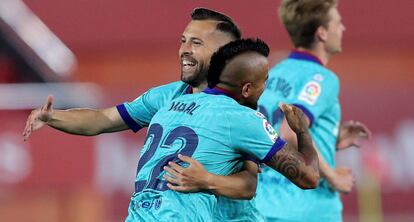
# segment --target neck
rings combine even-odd
[[[196,87],[193,87],[193,93],[197,93],[202,92],[206,87],[207,89],[207,83],[202,83]]]
[[[239,102],[241,98],[239,94],[240,94],[238,90],[240,89],[233,87],[226,84],[220,83],[218,83],[216,87],[220,88],[221,89],[226,91],[229,95],[229,96]]]
[[[317,57],[322,63],[325,67],[327,65],[330,59],[331,55],[324,49],[323,45],[319,45],[312,48],[313,49],[308,49],[301,47],[296,48],[296,50],[301,51],[303,51],[311,54]]]

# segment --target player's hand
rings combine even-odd
[[[53,104],[53,98],[50,94],[47,99],[47,103],[42,107],[38,109],[33,110],[29,116],[27,120],[25,128],[22,135],[23,135],[25,142],[29,137],[32,132],[37,130],[44,126],[51,118],[53,113],[52,102]]]
[[[339,192],[346,194],[352,191],[352,189],[355,183],[355,179],[353,175],[352,174],[352,170],[348,168],[342,167],[337,167],[337,168],[333,170],[333,175],[331,178],[327,178],[328,181],[331,187]]]
[[[170,175],[164,173],[164,177],[169,183],[166,185],[172,190],[183,192],[197,192],[201,190],[208,189],[208,182],[210,175],[205,169],[201,163],[196,160],[189,157],[179,154],[178,158],[184,162],[188,163],[190,165],[186,168],[182,167],[174,162],[169,162],[168,165],[170,166],[165,166],[164,170],[168,172]]]
[[[362,123],[357,121],[348,121],[344,123],[342,123],[340,128],[339,133],[337,144],[337,150],[342,150],[353,146],[358,147],[360,146],[360,142],[363,140],[370,139],[371,135],[371,133],[369,129]]]
[[[284,104],[280,104],[280,108],[283,112],[285,116],[289,126],[296,134],[302,133],[307,131],[308,129],[307,119],[301,109],[293,105]]]

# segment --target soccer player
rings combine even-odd
[[[151,89],[133,101],[109,108],[97,110],[84,108],[61,110],[53,109],[52,97],[48,97],[47,105],[33,111],[28,118],[23,134],[26,141],[34,130],[35,131],[46,125],[71,134],[92,136],[104,133],[110,133],[125,130],[129,128],[136,132],[142,128],[147,126],[155,113],[168,102],[177,97],[189,93],[201,92],[207,85],[206,76],[211,55],[221,46],[229,42],[240,38],[241,32],[230,17],[218,12],[204,8],[196,8],[191,15],[191,21],[185,29],[181,37],[181,46],[179,52],[181,64],[181,81],[172,83]],[[222,177],[216,177],[217,185],[211,191],[234,198],[249,199],[254,195],[256,188],[258,166],[250,161],[246,161],[243,168],[241,163],[239,168],[244,170],[226,179]],[[250,210],[245,214],[250,218],[258,218],[257,212],[250,202],[241,202],[243,208],[250,207]],[[232,184],[231,190],[221,185],[220,181]],[[238,208],[238,203],[232,203],[231,209]],[[225,204],[226,198],[219,198]],[[227,210],[221,215],[225,218],[224,214],[231,211]],[[235,214],[240,215],[237,210]]]
[[[298,188],[284,177],[268,168],[264,168],[259,178],[256,201],[257,207],[264,215],[268,221],[328,221],[333,222],[342,220],[342,205],[338,191],[349,192],[353,185],[353,177],[349,169],[336,167],[334,155],[336,151],[353,145],[358,138],[366,138],[370,132],[362,123],[352,122],[343,125],[341,131],[341,138],[337,139],[340,126],[341,112],[338,96],[339,92],[339,80],[335,73],[325,67],[333,55],[341,52],[342,35],[345,29],[337,8],[337,0],[283,0],[279,9],[279,16],[288,32],[295,48],[290,54],[288,58],[282,61],[270,70],[269,77],[265,91],[259,101],[260,110],[274,127],[279,129],[280,134],[291,143],[295,143],[294,136],[283,118],[283,114],[278,107],[279,102],[294,104],[306,114],[312,137],[319,152],[320,169],[322,178],[317,189],[304,191]],[[349,136],[350,140],[343,140],[345,135]]]
[[[240,39],[241,33],[230,17],[215,11],[203,8],[196,8],[191,15],[191,20],[185,29],[181,37],[181,45],[179,50],[179,54],[181,66],[181,81],[174,82],[169,84],[154,88],[149,90],[132,102],[122,104],[118,106],[105,109],[98,110],[83,108],[64,110],[58,110],[52,109],[52,98],[48,97],[48,103],[40,109],[33,110],[27,121],[26,126],[23,133],[24,139],[28,139],[32,132],[38,130],[46,124],[57,129],[71,134],[92,136],[104,133],[110,133],[130,129],[136,132],[142,128],[147,126],[152,117],[165,102],[184,94],[194,92],[201,92],[207,85],[206,76],[211,55],[221,46],[236,39]]]
[[[314,149],[304,114],[298,108],[286,105],[281,106],[289,125],[296,135],[299,145],[287,144],[281,139],[262,115],[256,111],[258,100],[263,91],[268,74],[268,64],[267,57],[270,50],[265,43],[260,40],[247,39],[230,42],[218,50],[212,57],[207,78],[209,87],[201,93],[184,95],[169,102],[155,114],[150,123],[147,134],[147,138],[138,167],[136,182],[137,186],[130,205],[128,219],[150,221],[160,220],[171,221],[212,221],[217,199],[211,192],[200,192],[186,194],[167,189],[171,186],[162,177],[173,177],[175,173],[170,170],[171,175],[165,175],[167,162],[171,165],[180,164],[179,154],[193,157],[206,167],[207,171],[215,174],[226,175],[230,174],[244,156],[249,156],[264,163],[281,173],[298,186],[304,189],[314,188],[319,180],[317,153]]]

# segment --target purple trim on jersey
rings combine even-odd
[[[260,160],[259,160],[256,158],[252,156],[248,156],[244,157],[246,159],[244,160],[255,162],[253,163],[260,164],[261,163]]]
[[[133,119],[128,112],[124,104],[121,104],[116,106],[117,109],[124,122],[128,125],[131,130],[136,133],[138,131],[143,128],[143,127],[133,120]]]
[[[229,97],[234,98],[234,97],[231,92],[227,90],[217,86],[213,88],[207,88],[204,90],[203,91],[204,93],[216,95],[224,95]]]
[[[311,127],[314,121],[314,117],[312,113],[311,113],[309,109],[308,109],[304,106],[300,104],[292,104],[295,106],[301,109],[304,113],[309,119],[310,123],[309,124],[309,128]]]
[[[261,160],[260,161],[261,163],[265,163],[269,161],[275,154],[285,146],[286,142],[282,139],[279,137],[278,137],[273,145],[271,149],[265,157]]]
[[[192,94],[193,92],[193,87],[189,85],[187,89],[186,90],[185,94]]]
[[[321,65],[324,66],[320,59],[314,55],[308,52],[296,50],[293,50],[288,57],[289,58],[301,60],[304,60],[316,63]]]

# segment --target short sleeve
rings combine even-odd
[[[280,138],[269,122],[264,117],[260,112],[252,110],[248,112],[241,112],[235,113],[229,117],[230,129],[230,134],[232,147],[251,159],[255,159],[263,163],[267,162],[281,149],[285,146],[286,142]]]
[[[188,89],[188,85],[182,82],[176,82],[153,88],[147,91],[131,102],[126,102],[117,106],[116,108],[124,121],[129,127],[129,128],[135,132],[139,131],[142,128],[148,126],[152,118],[160,108],[164,106],[170,101],[186,93]]]

